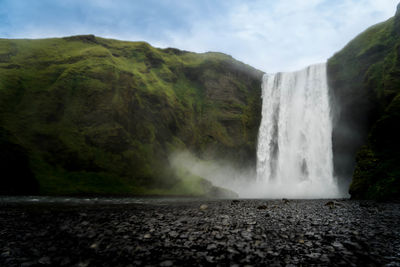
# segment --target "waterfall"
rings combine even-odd
[[[257,177],[258,183],[262,183],[265,197],[316,198],[328,198],[339,197],[338,187],[333,175],[332,136],[332,124],[326,69],[326,64],[317,64],[296,72],[264,74],[262,84],[262,118],[259,132],[257,154]]]

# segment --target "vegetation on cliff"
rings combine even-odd
[[[26,166],[32,174],[32,184],[39,183],[37,193],[46,194],[173,194],[204,195],[215,189],[202,178],[184,174],[170,168],[169,155],[178,150],[189,150],[200,158],[223,158],[239,166],[249,166],[255,162],[257,133],[261,115],[261,72],[220,53],[197,54],[170,48],[166,49],[157,49],[144,42],[124,42],[87,35],[53,39],[29,40],[0,39],[0,126],[3,133],[0,145],[11,152],[17,149],[26,159]],[[5,180],[14,180],[17,166],[0,178],[6,184]]]
[[[339,108],[336,114],[336,121],[333,138],[335,165],[336,173],[340,176],[350,175],[354,167],[353,157],[357,160],[349,193],[355,198],[400,198],[400,68],[400,4],[397,10],[396,16],[384,22],[371,27],[357,37],[328,61],[328,75],[335,106]]]

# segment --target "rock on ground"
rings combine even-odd
[[[381,203],[344,200],[335,200],[333,205],[325,205],[329,200],[292,200],[288,201],[276,200],[216,200],[166,201],[160,200],[141,204],[98,204],[4,203],[0,202],[0,266],[203,266],[217,265],[222,266],[307,266],[311,265],[350,266],[400,266],[400,203]]]

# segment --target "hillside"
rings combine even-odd
[[[333,98],[333,103],[336,108],[335,115],[336,120],[333,135],[333,143],[336,174],[343,179],[353,176],[350,188],[350,193],[353,198],[400,198],[400,66],[400,5],[399,3],[395,17],[371,27],[359,35],[328,61],[328,75]]]
[[[170,168],[169,156],[176,151],[189,151],[199,158],[207,160],[218,159],[229,161],[239,167],[254,167],[256,154],[256,142],[261,113],[261,72],[221,53],[210,53],[198,54],[170,48],[166,49],[155,48],[144,42],[128,42],[106,39],[89,35],[53,39],[21,40],[0,39],[0,145],[2,152],[1,166],[4,172],[0,179],[1,186],[0,193],[61,194],[108,194],[203,195],[217,189],[201,178]]]

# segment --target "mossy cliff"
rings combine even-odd
[[[248,167],[254,164],[256,155],[256,142],[261,113],[261,72],[220,53],[197,54],[175,49],[157,49],[144,42],[126,42],[100,38],[89,35],[63,38],[34,40],[20,40],[0,39],[0,122],[2,154],[17,155],[13,168],[8,168],[9,173],[1,173],[2,193],[13,192],[20,187],[11,181],[18,179],[18,161],[22,169],[32,174],[30,193],[53,194],[84,194],[88,193],[107,194],[183,194],[202,195],[212,187],[200,177],[181,178],[178,171],[170,169],[169,155],[178,150],[189,150],[200,158],[228,160],[239,167]],[[3,158],[2,165],[12,165]]]
[[[336,121],[334,126],[333,141],[335,170],[337,175],[341,177],[352,177],[350,193],[353,198],[400,198],[400,192],[400,38],[400,5],[399,3],[395,17],[371,27],[359,35],[328,61],[328,76],[334,104]]]

